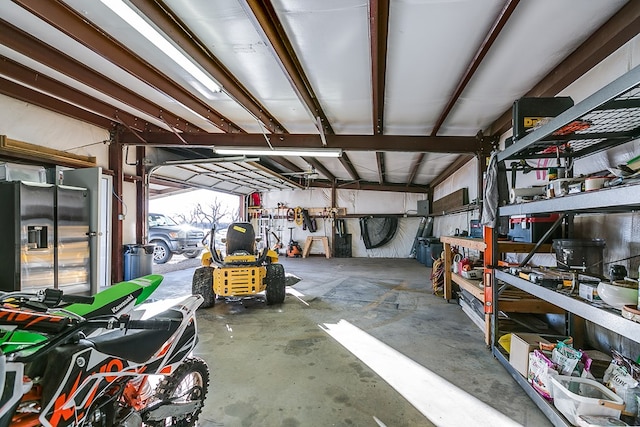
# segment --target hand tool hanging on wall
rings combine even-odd
[[[317,231],[317,224],[315,218],[311,218],[307,209],[302,209],[302,215],[304,223],[304,228],[308,230],[312,233],[316,231]]]
[[[302,208],[298,206],[294,209],[295,215],[295,221],[296,225],[301,226],[303,225],[304,221],[304,219],[302,213]]]
[[[295,211],[293,208],[289,208],[288,210],[287,208],[286,217],[288,222],[294,222],[296,217],[295,215]]]

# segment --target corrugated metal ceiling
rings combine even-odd
[[[170,149],[171,158],[188,162],[150,162],[154,169],[151,194],[163,194],[187,185],[239,194],[310,185],[374,188],[396,191],[423,191],[462,155],[473,155],[486,148],[496,134],[505,130],[512,102],[524,95],[551,96],[638,33],[640,9],[639,2],[566,0],[509,1],[499,0],[271,0],[104,0],[98,1],[70,0],[0,0],[0,81],[1,93],[59,111],[61,101],[70,107],[62,113],[120,130],[118,142],[148,146],[149,159],[168,158],[162,152]],[[209,89],[167,56],[168,48],[159,49],[132,27],[106,5],[112,3],[127,6],[223,88],[219,93]],[[292,157],[239,159],[222,162],[211,148],[223,146],[321,147],[343,148],[342,159]],[[44,95],[50,102],[29,98],[30,90]]]

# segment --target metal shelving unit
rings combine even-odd
[[[516,141],[497,156],[499,161],[548,157],[578,158],[611,148],[640,137],[640,65],[521,139]],[[511,366],[497,344],[499,303],[497,292],[500,287],[498,282],[513,286],[565,310],[569,313],[601,326],[640,343],[640,324],[623,318],[618,312],[606,310],[565,294],[527,281],[501,270],[495,270],[493,287],[495,307],[493,311],[492,352],[554,425],[572,425],[532,388],[524,377]],[[556,198],[500,207],[499,216],[561,212],[572,214],[626,212],[640,209],[640,185],[624,185],[586,193],[582,193]]]
[[[626,185],[598,190],[598,191],[579,193],[551,199],[534,201],[526,203],[503,206],[499,211],[501,216],[554,212],[585,213],[603,213],[626,212],[640,209],[640,185]]]
[[[629,320],[621,316],[619,312],[611,311],[597,307],[587,302],[536,284],[502,271],[495,271],[496,279],[503,281],[541,299],[545,300],[565,310],[606,328],[618,334],[623,335],[637,342],[640,342],[640,324]]]
[[[556,157],[556,150],[549,150],[550,147],[564,147],[568,144],[572,150],[562,150],[563,157],[582,157],[632,140],[640,136],[640,66],[638,66],[576,105],[562,113],[528,135],[516,141],[498,155],[498,160]],[[585,127],[572,133],[569,129],[577,129],[581,127]]]

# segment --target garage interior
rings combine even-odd
[[[525,333],[572,340],[575,346],[607,358],[613,349],[634,362],[640,354],[640,329],[627,302],[617,306],[592,300],[599,281],[580,283],[579,269],[603,281],[638,280],[640,191],[634,186],[640,164],[640,89],[640,3],[632,1],[388,0],[297,1],[293,0],[53,0],[0,0],[0,153],[6,193],[29,199],[33,181],[57,188],[81,187],[89,199],[82,273],[67,271],[52,253],[49,272],[28,282],[19,243],[6,241],[0,251],[7,259],[19,258],[0,279],[2,291],[51,285],[72,293],[92,293],[125,279],[125,244],[148,244],[148,200],[203,188],[239,196],[240,219],[251,222],[265,245],[298,241],[306,257],[292,258],[279,254],[286,271],[303,280],[289,287],[283,306],[232,302],[201,311],[199,354],[209,361],[213,382],[199,425],[460,425],[463,421],[446,415],[469,416],[480,425],[577,425],[532,387],[499,340]],[[424,413],[359,355],[337,340],[341,318],[495,409],[497,417],[479,421],[478,407],[461,401],[450,411]],[[255,386],[276,381],[260,367],[259,354],[273,364],[294,362],[279,355],[319,358],[334,352],[344,377],[314,385],[331,365],[297,360],[295,377],[285,377],[289,396],[312,389],[325,394],[316,403],[278,403],[270,409],[247,410]],[[569,245],[583,239],[580,248],[597,258],[577,266],[559,258],[555,239]],[[190,292],[192,269],[168,274],[162,292]],[[228,325],[249,329],[266,321],[277,333],[260,342],[252,331],[231,340]],[[0,218],[11,229],[41,232],[9,208]],[[239,341],[259,341],[264,348],[235,347]],[[619,414],[632,426],[636,416],[628,407]],[[546,266],[572,272],[549,277]],[[35,207],[47,204],[40,192],[32,198]],[[306,309],[304,330],[295,323]],[[301,347],[323,343],[318,353]],[[245,380],[219,377],[225,370]],[[433,383],[414,387],[441,390]],[[347,389],[347,381],[365,388]],[[44,227],[57,227],[55,218]],[[227,386],[218,390],[216,378]]]

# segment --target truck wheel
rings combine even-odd
[[[192,259],[196,258],[201,254],[201,250],[197,249],[196,250],[188,251],[184,252],[184,256],[187,258]]]
[[[214,268],[202,266],[196,269],[193,276],[192,283],[192,295],[201,295],[204,300],[199,308],[208,308],[214,306],[216,298],[216,296],[213,290],[213,274]]]
[[[284,268],[282,264],[270,264],[265,267],[267,269],[265,278],[266,288],[266,299],[268,305],[279,304],[284,302],[286,292],[285,273]]]
[[[153,255],[153,259],[156,264],[163,264],[167,262],[171,259],[173,255],[168,246],[164,241],[157,240],[150,243],[155,244]]]

